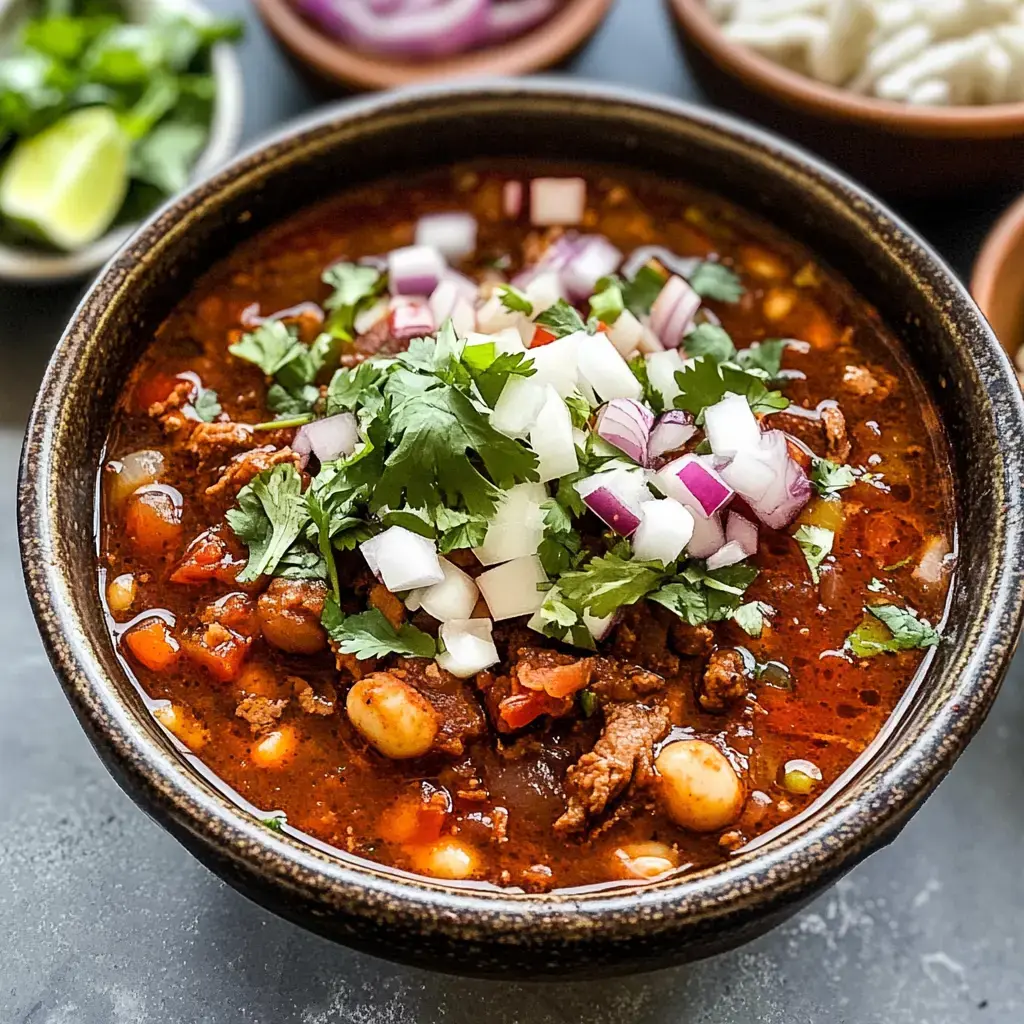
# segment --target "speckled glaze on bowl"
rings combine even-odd
[[[746,941],[774,926],[896,834],[945,774],[980,725],[995,696],[1018,636],[1022,610],[1024,449],[999,442],[1024,435],[1024,406],[1008,361],[966,291],[926,245],[862,190],[783,142],[720,115],[656,97],[552,79],[448,85],[379,97],[324,112],[284,132],[162,210],[134,236],[88,292],[50,362],[28,429],[20,478],[20,536],[28,591],[46,647],[71,703],[106,765],[127,792],[208,866],[249,897],[310,929],[378,955],[460,973],[560,977],[654,968],[707,956]],[[839,796],[788,831],[723,866],[641,887],[572,894],[522,895],[474,890],[402,874],[265,829],[186,763],[151,719],[113,651],[95,592],[93,529],[95,473],[117,391],[163,316],[202,271],[242,239],[344,185],[467,158],[518,154],[635,167],[706,186],[771,220],[823,256],[874,304],[898,334],[937,403],[952,443],[957,487],[961,566],[951,597],[945,642],[934,652],[922,684],[888,739]]]

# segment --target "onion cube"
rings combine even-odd
[[[532,314],[534,318],[564,297],[564,292],[559,274],[554,271],[550,271],[537,274],[524,288],[524,293],[532,305]]]
[[[727,541],[723,546],[707,558],[707,569],[712,570],[721,568],[741,562],[748,555],[737,541]]]
[[[489,522],[483,545],[472,550],[482,565],[488,566],[536,553],[543,538],[544,529],[542,503],[548,499],[547,489],[541,483],[524,483],[512,487],[504,493],[494,516]]]
[[[717,514],[707,518],[695,512],[693,534],[687,546],[687,555],[696,558],[708,558],[721,548],[725,542],[724,531],[721,524],[720,518]]]
[[[644,331],[643,325],[630,310],[624,310],[609,328],[607,334],[610,341],[623,358],[629,358],[639,347]]]
[[[763,453],[756,454],[740,451],[719,472],[728,485],[748,501],[758,502],[763,498],[774,483],[778,474],[773,466],[764,460]]]
[[[399,526],[393,526],[360,545],[360,550],[371,570],[393,594],[442,582],[444,577],[438,558],[434,541]]]
[[[410,597],[417,606],[442,623],[462,619],[468,619],[475,608],[479,594],[478,588],[471,577],[447,559],[440,557],[439,561],[444,577],[442,582],[417,590],[406,599],[406,604],[411,610],[415,610],[410,603]]]
[[[460,211],[425,215],[416,223],[415,236],[416,246],[429,246],[435,248],[448,260],[457,260],[474,252],[476,248],[477,234],[477,220],[471,213]]]
[[[672,349],[653,353],[646,357],[646,362],[648,378],[651,385],[660,395],[666,408],[671,408],[676,397],[682,392],[675,380],[675,373],[682,371],[684,364],[682,358],[677,350]]]
[[[536,178],[530,182],[530,218],[533,225],[538,227],[559,226],[572,226],[580,224],[585,212],[587,188],[585,180],[581,178]]]
[[[573,434],[571,415],[567,406],[552,387],[548,386],[547,396],[529,436],[531,446],[538,457],[538,470],[540,482],[544,483],[578,471],[579,466]]]
[[[447,269],[447,264],[439,250],[433,246],[421,245],[414,245],[393,250],[387,256],[390,291],[394,295],[417,296],[429,296],[434,291]]]
[[[579,374],[593,389],[604,402],[616,398],[642,399],[643,388],[619,352],[604,333],[599,332],[592,336],[584,336],[579,346],[578,362]]]
[[[515,559],[488,570],[476,578],[476,582],[495,621],[500,621],[525,615],[531,615],[539,609],[543,603],[545,595],[540,587],[547,583],[547,577],[537,555],[532,555]]]
[[[706,408],[704,412],[706,434],[714,455],[730,458],[738,452],[755,452],[759,447],[761,435],[760,427],[745,397],[734,394],[727,394],[717,403]]]
[[[694,455],[685,455],[669,463],[655,474],[656,484],[662,492],[690,508],[698,510],[704,517],[711,517],[732,499],[734,492],[716,471],[699,457]]]
[[[498,295],[494,293],[476,312],[476,328],[481,332],[491,334],[509,328],[516,328],[523,314],[506,308]]]
[[[758,528],[756,524],[735,512],[729,512],[726,523],[726,542],[734,542],[740,545],[746,556],[750,556],[756,553],[758,549]]]
[[[506,436],[514,438],[525,438],[536,421],[546,398],[546,388],[532,377],[509,376],[491,414],[490,423],[493,428]]]
[[[546,345],[530,350],[530,355],[535,371],[534,376],[528,379],[538,384],[551,385],[563,399],[572,394],[577,388],[581,346],[591,339],[582,331],[561,337]]]
[[[486,618],[466,619],[445,622],[438,631],[445,650],[437,655],[436,662],[442,669],[459,678],[468,678],[497,663],[500,659],[492,638],[493,621]]]
[[[633,554],[636,559],[646,561],[659,561],[666,565],[677,559],[691,539],[694,529],[694,516],[689,510],[672,497],[645,502],[640,509],[640,524],[632,538]]]

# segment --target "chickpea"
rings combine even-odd
[[[372,673],[358,682],[350,690],[345,703],[349,720],[361,735],[382,754],[393,759],[415,758],[424,755],[430,750],[439,728],[439,716],[431,704],[413,687],[388,673]]]
[[[266,734],[251,750],[252,763],[259,767],[273,769],[280,768],[295,755],[298,745],[298,737],[294,727],[284,725]]]
[[[210,734],[189,709],[181,704],[170,703],[153,708],[153,715],[161,724],[192,752],[198,752],[209,742]]]
[[[671,847],[663,843],[651,841],[647,842],[629,844],[616,850],[614,855],[617,872],[621,878],[651,879],[656,878],[678,867],[680,862],[677,852]]]
[[[700,740],[684,740],[668,744],[657,757],[655,764],[661,779],[661,793],[668,815],[679,825],[697,832],[713,832],[724,828],[736,820],[742,811],[745,798],[742,783],[724,754],[711,744]]]
[[[427,875],[438,878],[456,880],[469,878],[479,870],[478,854],[475,849],[458,838],[447,836],[424,848],[415,856],[417,870]]]
[[[135,578],[130,572],[118,576],[109,583],[107,589],[107,601],[109,610],[116,615],[129,610],[136,597],[137,587]]]
[[[791,793],[798,795],[809,795],[822,780],[822,774],[819,768],[811,761],[800,759],[795,759],[786,762],[782,770],[782,787]]]

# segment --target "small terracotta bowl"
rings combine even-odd
[[[1024,197],[1021,197],[1003,214],[987,237],[975,264],[971,281],[971,291],[1007,353],[1014,360],[1024,346]]]
[[[1024,608],[1024,446],[1003,442],[1024,435],[1024,398],[991,330],[957,278],[918,237],[867,193],[800,150],[725,116],[654,96],[558,79],[437,85],[345,103],[287,129],[161,210],[128,242],[92,285],[55,351],[33,409],[21,464],[18,527],[28,592],[48,652],[66,694],[104,762],[126,791],[203,862],[248,896],[307,928],[381,956],[461,973],[566,978],[659,967],[711,955],[751,939],[783,920],[899,832],[956,760],[986,716],[1013,652]],[[879,310],[932,396],[950,443],[960,564],[951,590],[943,637],[883,731],[834,795],[813,805],[787,828],[718,866],[638,887],[625,884],[543,894],[477,888],[403,873],[266,827],[169,741],[147,708],[112,644],[97,588],[94,526],[97,474],[115,402],[156,328],[201,273],[250,237],[345,186],[388,179],[399,189],[404,173],[450,164],[454,153],[460,160],[526,158],[643,170],[713,190],[771,222],[816,252]]]
[[[449,78],[481,76],[516,76],[538,71],[560,63],[584,43],[597,29],[614,0],[568,0],[552,17],[525,34],[497,45],[438,60],[406,61],[377,56],[348,46],[332,38],[297,12],[292,0],[255,0],[257,9],[269,30],[299,68],[334,90],[378,90]]]
[[[1024,155],[1024,102],[955,108],[915,106],[867,97],[822,83],[784,67],[749,48],[730,41],[701,0],[666,0],[676,19],[684,48],[703,89],[717,102],[794,139],[828,158],[860,181],[889,195],[945,195],[963,188],[1019,181]]]

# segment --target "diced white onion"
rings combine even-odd
[[[397,339],[407,339],[415,337],[425,337],[433,333],[437,327],[427,301],[423,299],[415,299],[403,297],[394,297],[390,303],[390,327],[392,335]]]
[[[671,497],[646,502],[640,506],[640,524],[632,539],[634,557],[639,560],[656,560],[667,564],[677,559],[691,539],[694,528],[694,516],[687,508]]]
[[[530,221],[536,227],[559,226],[574,226],[581,223],[585,210],[587,189],[585,180],[581,178],[534,178],[530,184]]]
[[[726,542],[719,514],[706,518],[696,509],[690,508],[694,513],[694,526],[693,533],[687,547],[687,554],[695,558],[706,558],[712,555]]]
[[[358,336],[367,333],[382,320],[386,318],[389,312],[389,306],[387,298],[379,300],[369,307],[356,315],[353,322],[354,331]]]
[[[442,669],[459,678],[468,678],[497,663],[500,659],[492,638],[493,621],[486,618],[467,619],[447,621],[439,628],[439,635],[445,650],[437,655],[436,662]]]
[[[540,545],[544,532],[542,503],[548,499],[547,489],[541,483],[524,483],[513,486],[504,492],[494,516],[489,522],[483,545],[472,550],[482,565],[488,566],[536,553]]]
[[[539,314],[549,308],[565,296],[560,277],[557,272],[551,271],[537,274],[523,289],[526,296],[532,304],[532,315],[535,319]]]
[[[546,399],[530,432],[530,444],[538,458],[539,479],[542,484],[577,471],[579,467],[573,435],[572,421],[569,408],[551,385],[546,387]]]
[[[646,357],[646,362],[648,377],[651,386],[659,393],[666,408],[671,408],[676,397],[682,392],[675,380],[675,373],[682,371],[684,363],[679,351],[674,349],[652,353]]]
[[[707,569],[712,570],[721,568],[741,562],[747,555],[742,546],[737,541],[729,541],[707,558]]]
[[[291,445],[292,449],[303,458],[308,459],[309,454],[314,454],[321,463],[328,462],[353,453],[358,441],[358,427],[356,418],[351,412],[343,412],[332,416],[310,422],[300,427]]]
[[[580,342],[578,356],[579,375],[593,388],[599,398],[606,401],[616,398],[642,399],[643,388],[621,355],[604,333],[599,332],[592,336],[585,336]]]
[[[538,556],[532,555],[510,561],[486,571],[475,579],[495,622],[524,615],[531,615],[542,606],[545,594],[540,588],[548,581]]]
[[[644,332],[643,325],[630,310],[624,310],[609,328],[607,334],[609,339],[622,357],[627,359],[639,348]]]
[[[163,474],[165,463],[163,454],[156,450],[142,450],[128,454],[111,464],[111,471],[108,477],[108,499],[115,505],[125,500],[140,487],[157,482]]]
[[[476,605],[479,594],[478,588],[472,578],[457,566],[443,557],[438,558],[444,577],[442,581],[431,586],[418,589],[406,597],[406,606],[412,610],[422,609],[434,618],[441,622],[463,619],[467,619],[471,616]],[[417,608],[412,607],[410,599],[416,604]]]
[[[546,397],[546,386],[532,377],[509,376],[491,414],[490,423],[495,430],[509,437],[516,438],[525,438],[538,417]]]
[[[550,343],[530,350],[530,357],[533,362],[535,373],[530,380],[539,384],[552,385],[563,400],[576,390],[579,371],[579,361],[581,345],[590,339],[586,332],[578,332],[558,339]]]
[[[497,294],[493,294],[476,312],[476,325],[478,330],[483,333],[492,334],[507,328],[517,328],[519,322],[522,318],[522,314],[506,308]]]
[[[471,214],[462,210],[422,216],[417,223],[415,231],[415,245],[420,246],[429,246],[438,250],[446,259],[454,261],[473,253],[476,249],[477,231],[477,219]]]
[[[434,541],[399,526],[393,526],[360,545],[360,550],[371,570],[393,594],[442,582],[444,574],[440,565]]]
[[[734,394],[727,394],[717,403],[706,408],[704,412],[706,435],[715,456],[730,458],[739,451],[752,452],[758,450],[761,434],[760,427],[745,397]]]

